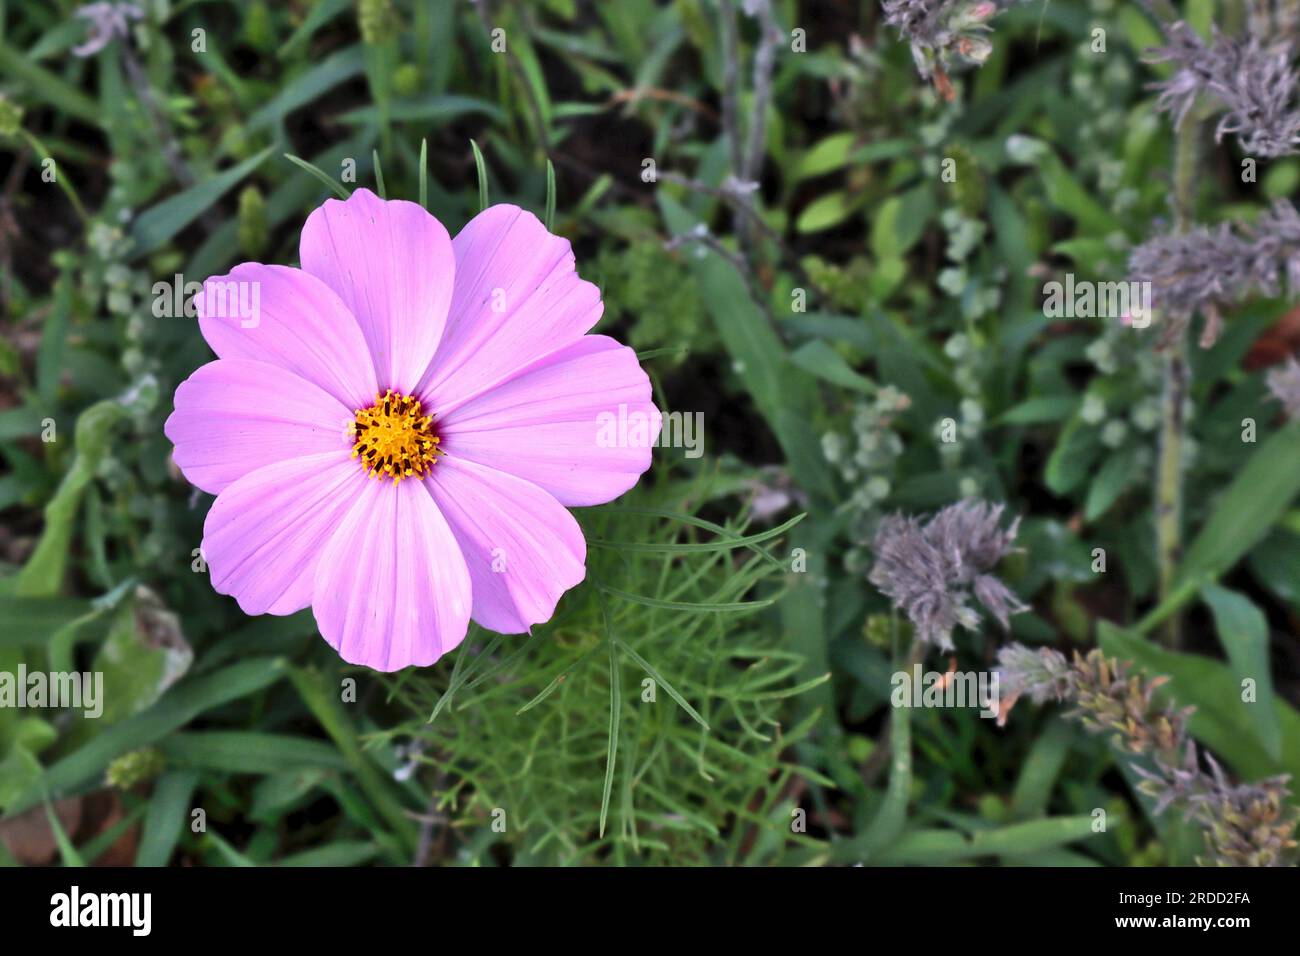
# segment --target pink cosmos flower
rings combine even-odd
[[[512,205],[495,205],[472,219],[453,241],[439,221],[414,202],[382,200],[364,188],[345,201],[329,200],[310,215],[300,236],[301,269],[248,262],[206,282],[196,302],[201,332],[218,357],[180,385],[164,431],[175,447],[174,461],[193,484],[217,497],[205,521],[202,548],[216,591],[234,596],[245,613],[286,615],[311,606],[321,633],[346,661],[385,671],[432,663],[462,642],[470,619],[495,632],[520,633],[550,618],[561,595],[585,578],[586,540],[566,506],[599,505],[629,490],[648,467],[661,420],[634,352],[603,335],[586,335],[603,312],[599,289],[578,277],[569,242],[549,233],[534,215]],[[619,415],[646,422],[638,440],[610,441],[602,422]]]

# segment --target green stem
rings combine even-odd
[[[1190,385],[1190,373],[1187,357],[1187,329],[1183,328],[1163,354],[1160,446],[1156,469],[1155,521],[1156,525],[1156,554],[1159,573],[1159,598],[1163,604],[1171,595],[1182,555],[1183,494],[1183,472],[1185,421],[1184,408]],[[1192,226],[1199,123],[1189,115],[1177,130],[1173,204],[1178,232],[1186,232]],[[1171,647],[1178,647],[1182,641],[1179,614],[1172,614],[1164,624],[1163,638]]]

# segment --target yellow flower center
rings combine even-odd
[[[353,429],[356,438],[351,457],[359,458],[364,468],[376,479],[386,476],[391,477],[395,483],[412,476],[423,477],[443,452],[439,449],[440,439],[432,430],[432,416],[422,414],[421,402],[413,397],[388,390],[382,395],[377,394],[375,403],[368,408],[355,410],[356,419]]]

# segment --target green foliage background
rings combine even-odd
[[[890,675],[902,663],[905,628],[865,578],[870,528],[887,511],[926,512],[970,494],[1004,502],[1025,521],[1004,577],[1033,610],[1012,619],[1014,639],[1080,649],[1095,645],[1170,678],[1168,694],[1198,708],[1192,731],[1242,780],[1300,771],[1295,624],[1300,603],[1300,432],[1283,424],[1248,356],[1288,307],[1258,300],[1232,314],[1221,343],[1193,357],[1185,521],[1189,544],[1172,600],[1157,601],[1151,478],[1160,397],[1157,358],[1114,321],[1044,317],[1041,284],[1065,271],[1096,280],[1123,278],[1128,249],[1167,219],[1173,136],[1144,86],[1165,69],[1140,62],[1159,35],[1135,4],[1103,0],[1026,4],[997,17],[989,62],[958,76],[952,104],[917,78],[911,56],[871,3],[776,1],[778,24],[805,32],[806,52],[778,45],[761,172],[752,282],[736,266],[739,242],[725,191],[731,160],[720,118],[727,75],[717,2],[652,0],[459,3],[149,0],[130,37],[79,58],[87,30],[75,3],[5,4],[0,49],[0,247],[5,315],[0,338],[0,670],[101,668],[116,706],[101,720],[0,708],[0,831],[34,822],[62,862],[253,864],[949,864],[1131,865],[1189,863],[1199,845],[1173,815],[1154,818],[1126,762],[1057,714],[1021,703],[1004,729],[965,710],[890,711]],[[388,677],[345,667],[318,637],[310,614],[249,619],[210,588],[196,551],[209,500],[179,478],[161,429],[175,385],[209,357],[194,321],[154,314],[154,283],[200,280],[245,259],[292,264],[304,216],[333,190],[378,183],[390,197],[421,198],[453,233],[489,198],[533,208],[574,243],[580,271],[604,289],[603,330],[640,349],[663,408],[705,413],[705,454],[696,460],[664,448],[643,486],[615,504],[577,513],[591,544],[588,580],[528,639],[478,632],[434,668]],[[1295,159],[1262,165],[1258,184],[1242,184],[1233,147],[1208,141],[1197,207],[1206,221],[1253,213],[1300,182]],[[994,625],[958,639],[957,667],[985,670],[1005,637]],[[753,124],[755,22],[740,14],[741,118]],[[1188,0],[1183,13],[1202,32],[1232,1]],[[1169,651],[1154,636],[1175,610],[1184,616],[1185,647]],[[101,826],[71,811],[108,792],[115,810]],[[4,840],[0,862],[35,862],[33,855]],[[961,440],[946,446],[935,429],[951,417]],[[1244,676],[1257,681],[1258,703],[1240,703]],[[1258,421],[1258,444],[1240,440],[1245,417]],[[44,158],[56,161],[57,183],[40,178]]]

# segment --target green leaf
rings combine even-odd
[[[166,773],[157,780],[149,803],[135,862],[138,867],[165,867],[173,853],[185,826],[190,817],[192,796],[198,780],[197,771],[175,771]]]
[[[1020,425],[1039,424],[1060,421],[1070,416],[1080,404],[1076,396],[1047,396],[1030,399],[1007,410],[995,419],[995,424],[1004,425]]]
[[[48,797],[44,802],[44,807],[47,819],[55,840],[64,867],[84,867],[85,863],[75,848],[54,811]]]
[[[148,710],[101,730],[84,745],[46,769],[33,792],[28,792],[5,810],[17,812],[37,803],[42,790],[57,798],[89,783],[103,773],[113,759],[129,751],[155,743],[210,709],[259,691],[285,675],[285,664],[280,658],[253,658],[184,682],[173,688]]]
[[[843,191],[835,191],[820,196],[802,210],[796,221],[796,230],[801,233],[809,233],[823,231],[838,225],[850,216],[855,210],[857,203],[851,202]]]
[[[838,844],[835,851],[836,859],[843,861],[863,861],[876,862],[876,856],[898,840],[907,822],[907,811],[911,796],[913,773],[910,707],[894,707],[889,711],[890,773],[886,794],[865,832],[855,839]]]
[[[37,546],[14,580],[12,594],[18,597],[50,597],[60,591],[72,535],[72,525],[85,489],[92,479],[113,438],[113,427],[127,415],[126,407],[117,399],[107,399],[92,405],[79,416],[75,427],[74,442],[75,453],[71,466],[61,482],[54,496],[44,508],[45,526]]]
[[[874,381],[852,369],[844,359],[831,345],[820,339],[814,339],[807,342],[790,355],[792,363],[817,377],[836,385],[866,394],[873,395],[878,391],[878,386]]]
[[[1292,422],[1273,435],[1257,448],[1216,502],[1210,516],[1190,545],[1180,569],[1179,581],[1216,577],[1229,569],[1264,538],[1285,513],[1300,492],[1300,422]]]
[[[1255,703],[1243,704],[1256,722],[1260,739],[1270,756],[1275,760],[1281,760],[1282,743],[1270,670],[1269,631],[1266,617],[1246,596],[1208,582],[1201,589],[1201,595],[1211,609],[1220,641],[1238,680],[1251,679],[1255,685]]]
[[[311,102],[335,87],[361,74],[364,69],[362,44],[354,44],[327,57],[322,61],[280,87],[279,92],[249,118],[245,127],[246,132],[251,133],[277,125],[292,111]]]
[[[834,486],[815,431],[809,427],[819,404],[816,381],[791,363],[784,346],[772,324],[749,297],[744,280],[729,263],[711,251],[701,256],[690,256],[690,266],[700,284],[703,299],[736,370],[781,445],[796,481],[808,492],[829,499],[834,493]],[[676,236],[688,232],[697,225],[693,216],[662,189],[656,195],[670,232]]]
[[[848,164],[849,156],[855,141],[855,134],[847,131],[832,134],[820,140],[802,154],[790,174],[793,182],[826,174],[842,168]]]
[[[216,832],[211,830],[206,833],[204,840],[214,846],[225,860],[227,865],[241,868],[258,866],[256,862],[236,849]]]
[[[268,774],[305,769],[327,769],[342,771],[348,769],[347,761],[337,748],[322,740],[256,731],[185,731],[171,735],[159,745],[169,766],[243,774]]]
[[[1044,158],[1038,166],[1049,198],[1054,207],[1072,216],[1085,232],[1097,236],[1106,236],[1122,230],[1120,221],[1093,197],[1092,193],[1077,180],[1072,173],[1056,155],[1052,154]]]
[[[1093,464],[1101,448],[1096,429],[1077,418],[1070,422],[1062,432],[1045,468],[1044,481],[1056,495],[1065,495],[1084,481],[1092,472]]]
[[[272,153],[272,147],[267,147],[252,157],[181,192],[151,207],[136,218],[130,231],[133,242],[132,257],[138,258],[153,252],[165,244],[217,202],[223,195],[246,178]]]
[[[1280,527],[1275,530],[1248,555],[1250,569],[1257,579],[1277,596],[1294,605],[1300,606],[1300,535]]]
[[[424,126],[428,124],[444,124],[467,115],[480,114],[493,121],[505,121],[505,114],[498,107],[486,101],[464,95],[442,95],[409,100],[391,100],[388,111],[389,119],[393,122],[415,123]],[[351,126],[376,126],[381,120],[379,109],[372,105],[348,111],[338,117],[340,121]]]
[[[1055,817],[1018,823],[995,829],[977,831],[970,836],[954,830],[914,830],[905,834],[875,861],[882,865],[944,865],[982,857],[1037,853],[1088,838],[1093,833],[1091,816]]]
[[[1045,815],[1055,783],[1069,753],[1073,739],[1073,732],[1063,719],[1056,717],[1051,720],[1037,739],[1022,763],[1020,772],[1012,798],[1011,814],[1018,819],[1033,819]]]
[[[76,118],[92,126],[102,126],[103,117],[97,103],[58,75],[40,66],[0,40],[0,73],[4,74],[7,82],[16,80],[24,84],[24,98],[47,103],[63,114]]]
[[[1092,523],[1106,513],[1137,475],[1139,462],[1136,445],[1114,453],[1100,468],[1090,485],[1085,507],[1085,520]]]
[[[193,660],[193,652],[181,631],[178,617],[164,607],[153,593],[141,587],[132,600],[124,601],[115,614],[107,637],[94,658],[93,669],[103,674],[103,711],[100,717],[107,725],[142,711],[151,706],[187,672]]]
[[[807,517],[805,512],[777,526],[749,536],[740,537],[728,535],[717,541],[682,543],[665,542],[609,541],[590,537],[586,538],[588,545],[610,548],[615,550],[642,553],[676,554],[691,553],[708,553],[745,547],[781,536]],[[4,607],[1,598],[0,607]]]
[[[92,613],[92,606],[89,601],[69,598],[24,598],[0,595],[0,646],[40,646],[46,644],[58,631]]]
[[[345,841],[328,844],[287,856],[275,863],[276,867],[354,867],[370,861],[380,854],[381,850],[375,843],[363,841]]]

